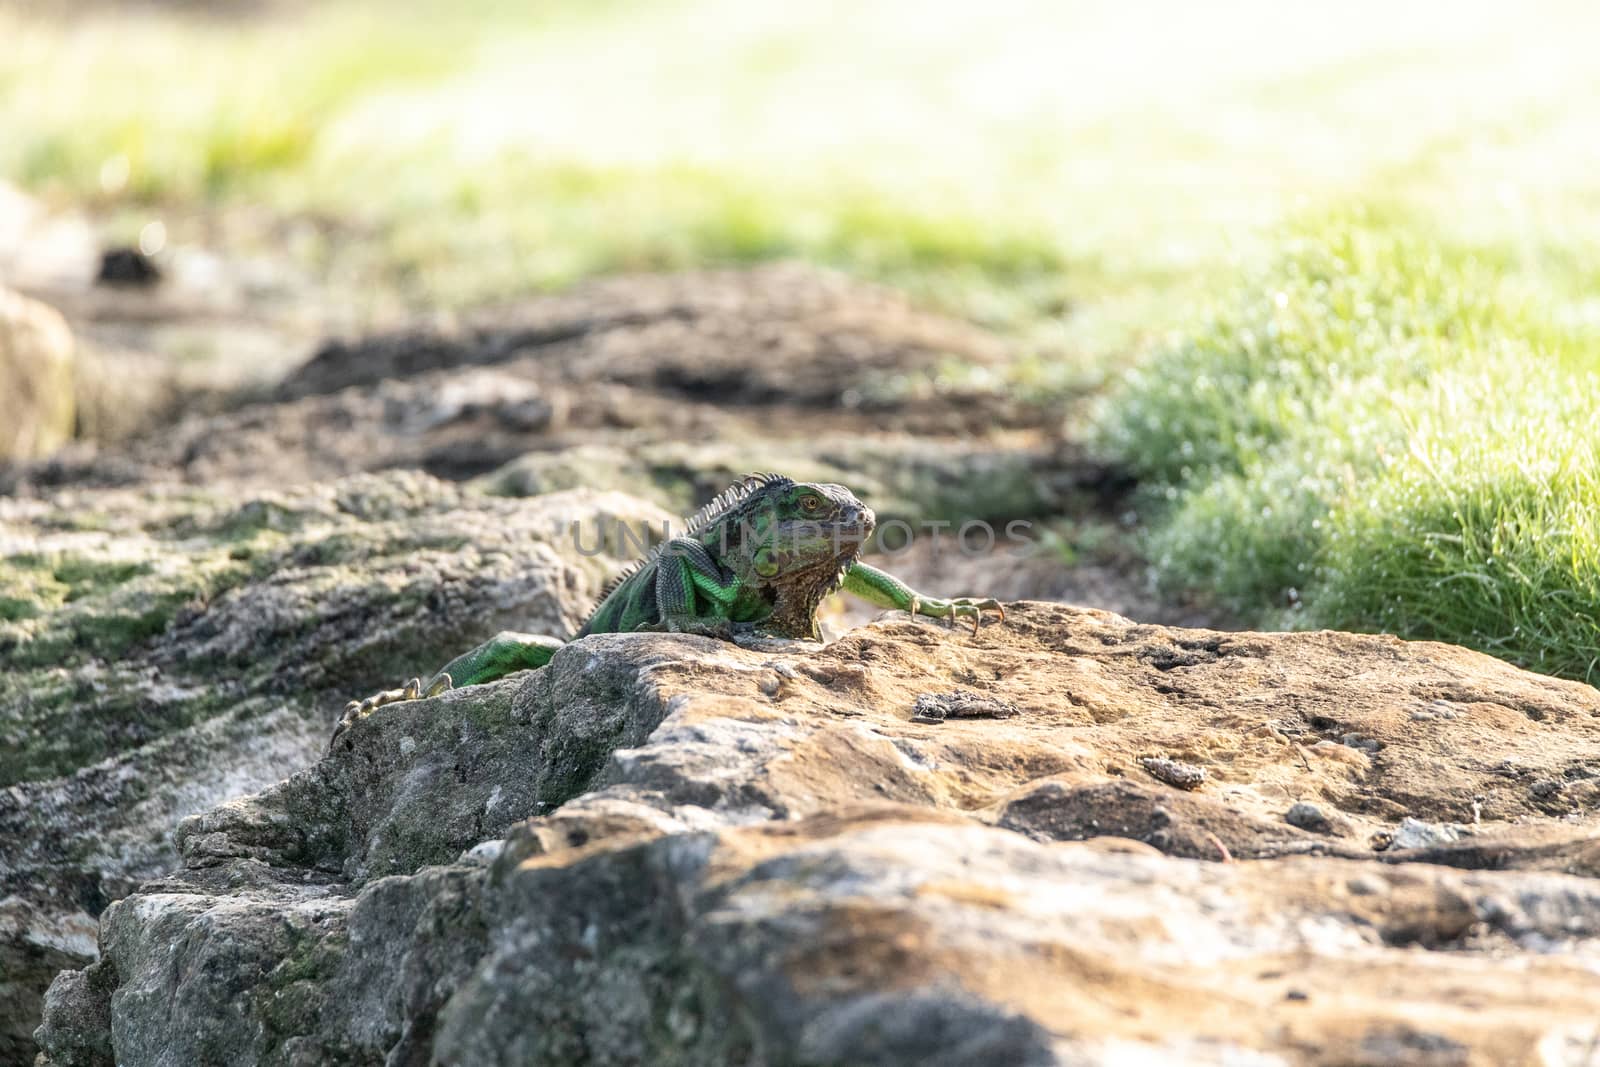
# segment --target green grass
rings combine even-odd
[[[1442,404],[1413,434],[1408,451],[1391,463],[1370,492],[1340,508],[1326,547],[1313,615],[1327,625],[1349,625],[1468,645],[1546,673],[1592,681],[1600,680],[1600,457],[1595,430],[1600,379],[1544,382],[1505,405],[1500,397],[1478,405],[1483,421],[1462,422]],[[1497,393],[1499,382],[1482,382],[1478,396]]]
[[[369,5],[334,4],[300,17],[270,14],[253,21],[227,17],[197,18],[156,8],[98,12],[89,18],[0,10],[0,36],[9,42],[0,57],[0,100],[4,100],[8,134],[0,146],[0,170],[43,192],[80,203],[181,203],[231,194],[252,196],[310,163],[330,124],[349,102],[390,85],[427,83],[460,68],[475,36],[470,17],[484,8],[470,3],[446,20],[397,18]]]
[[[1267,268],[1245,272],[1195,324],[1111,391],[1100,418],[1100,447],[1140,475],[1152,521],[1147,546],[1159,578],[1171,589],[1203,590],[1242,616],[1264,624],[1386,631],[1468,645],[1550,673],[1594,680],[1600,648],[1600,489],[1593,427],[1600,423],[1600,328],[1583,315],[1564,256],[1516,258],[1500,248],[1465,245],[1421,222],[1391,213],[1356,212],[1297,227]]]

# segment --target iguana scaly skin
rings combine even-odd
[[[732,638],[736,632],[795,639],[821,640],[815,612],[824,598],[839,588],[879,606],[946,620],[971,617],[976,632],[985,611],[995,611],[1003,622],[1004,610],[994,598],[939,598],[920,595],[894,577],[858,561],[858,554],[874,528],[874,513],[842,485],[798,483],[776,474],[747,475],[690,519],[683,533],[664,542],[613,580],[573,639],[599,633],[666,631]],[[381,705],[495,680],[514,671],[543,667],[564,643],[556,638],[507,631],[451,661],[426,683],[417,677],[403,687],[349,703],[335,736],[356,719]]]

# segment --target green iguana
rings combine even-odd
[[[592,634],[664,631],[732,638],[737,633],[797,639],[821,640],[815,611],[825,597],[839,588],[878,606],[949,620],[970,616],[976,633],[985,611],[995,611],[1003,622],[1004,608],[993,598],[936,598],[919,595],[895,577],[860,562],[857,555],[874,528],[874,514],[843,485],[802,483],[774,474],[749,475],[721,494],[688,521],[685,532],[662,543],[611,582],[573,640]],[[348,704],[335,737],[355,719],[384,704],[435,695],[451,688],[486,683],[513,672],[543,667],[564,643],[556,638],[507,631],[451,661],[427,682],[415,677],[403,687]]]

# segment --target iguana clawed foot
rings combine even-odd
[[[359,701],[349,701],[340,720],[333,733],[333,741],[353,723],[383,705],[436,696],[452,688],[452,679],[449,673],[440,672],[424,687],[420,678],[413,678],[401,688],[383,691]]]
[[[735,629],[729,620],[721,618],[706,618],[689,615],[669,616],[659,628],[671,633],[680,633],[711,637],[727,640],[732,640]]]
[[[971,597],[937,598],[914,596],[908,609],[911,614],[944,619],[952,626],[957,618],[966,617],[972,619],[975,635],[980,630],[984,611],[992,611],[998,614],[997,621],[1003,623],[1005,619],[1004,606],[996,598],[975,598]]]
[[[966,597],[945,598],[924,596],[894,576],[858,561],[845,572],[841,589],[879,606],[906,611],[911,614],[944,619],[953,625],[957,618],[972,618],[975,635],[981,626],[984,612],[994,611],[1002,623],[1005,618],[1004,608],[997,599]]]

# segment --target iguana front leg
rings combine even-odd
[[[484,643],[451,661],[425,683],[419,678],[413,678],[404,687],[380,692],[363,700],[350,702],[333,734],[334,740],[353,722],[383,705],[438,695],[450,689],[480,684],[494,680],[516,671],[543,667],[564,643],[552,637],[504,631]]]
[[[923,596],[892,575],[857,561],[846,572],[841,588],[846,592],[879,606],[935,618],[945,618],[953,622],[958,617],[972,617],[975,633],[979,630],[984,611],[995,611],[1003,623],[1005,616],[1003,607],[995,598],[942,598]]]
[[[656,561],[657,570],[654,591],[662,627],[669,631],[731,638],[730,610],[739,590],[738,579],[718,563],[703,544],[690,538],[674,538],[664,545]]]

